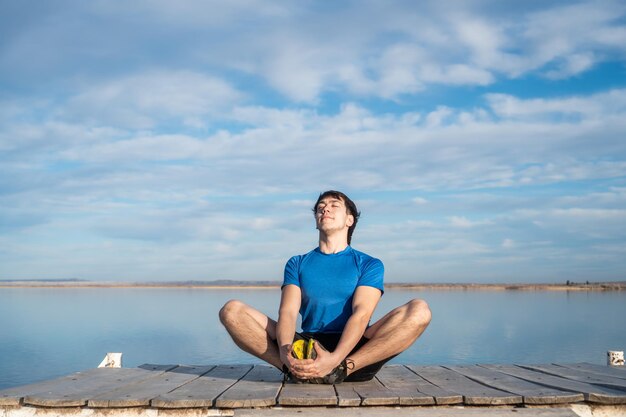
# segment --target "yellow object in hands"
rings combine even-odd
[[[306,348],[305,341],[303,340],[297,340],[293,342],[292,347],[292,356],[293,356],[298,359],[305,359],[306,355]]]
[[[316,352],[314,348],[315,340],[313,339],[309,339],[308,342],[304,340],[300,339],[293,342],[292,347],[292,356],[298,359],[315,359],[317,356]]]
[[[309,339],[307,347],[307,359],[316,359],[317,355],[315,350],[314,348],[315,340],[313,339]]]

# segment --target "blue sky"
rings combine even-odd
[[[77,278],[110,281],[159,281],[227,279],[280,280],[288,256],[306,252],[318,244],[310,209],[320,191],[339,188],[353,198],[363,213],[352,246],[384,260],[388,282],[528,282],[603,281],[626,280],[626,4],[622,1],[385,1],[291,2],[252,0],[216,1],[96,1],[13,2],[0,0],[0,280]]]

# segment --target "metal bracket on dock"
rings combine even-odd
[[[121,368],[122,366],[122,353],[107,353],[105,357],[98,367],[99,368]]]
[[[624,352],[622,351],[608,351],[607,354],[607,365],[610,366],[624,366]]]

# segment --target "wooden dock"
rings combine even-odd
[[[373,381],[330,385],[297,384],[283,381],[282,373],[269,365],[222,365],[194,366],[172,365],[143,365],[137,368],[96,368],[53,380],[0,390],[0,413],[25,407],[46,409],[55,408],[105,409],[138,408],[157,410],[207,409],[217,411],[262,407],[332,407],[336,408],[378,406],[424,406],[434,408],[456,405],[469,406],[548,406],[578,403],[586,404],[621,405],[626,404],[626,369],[585,363],[573,364],[438,366],[386,365]]]

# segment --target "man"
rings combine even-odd
[[[375,323],[370,324],[371,317],[383,293],[383,265],[381,261],[350,247],[352,235],[360,215],[353,201],[339,191],[327,191],[320,195],[313,209],[319,237],[319,246],[307,254],[292,257],[286,265],[277,322],[251,307],[236,300],[228,301],[220,311],[220,319],[236,344],[242,349],[281,369],[297,382],[338,383],[344,381],[364,381],[372,379],[384,363],[408,348],[423,332],[430,322],[431,314],[428,305],[422,300],[413,300],[391,311]],[[315,359],[297,359],[292,353],[292,342],[301,338],[314,340]],[[302,314],[302,333],[295,333],[298,313]]]

